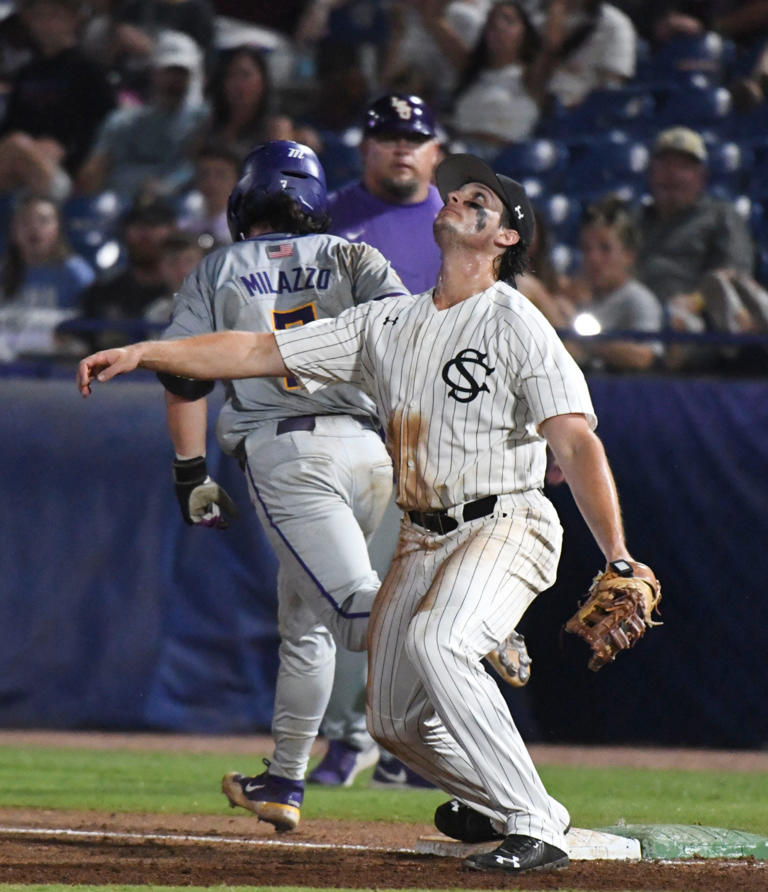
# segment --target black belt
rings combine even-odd
[[[412,511],[407,512],[411,521],[435,533],[445,534],[454,530],[459,526],[459,521],[450,515],[446,509],[428,512]],[[462,509],[462,521],[467,522],[491,514],[495,508],[497,501],[497,495],[492,495],[471,502],[465,503]]]
[[[277,435],[283,434],[288,432],[303,431],[313,431],[316,426],[316,415],[303,415],[286,418],[278,422],[276,430]],[[357,415],[350,415],[365,428],[377,432],[378,428],[374,422],[369,416]]]

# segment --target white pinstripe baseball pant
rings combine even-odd
[[[376,601],[369,631],[369,675],[368,714],[369,731],[379,743],[440,787],[489,817],[500,832],[531,835],[565,849],[563,833],[569,821],[567,809],[547,794],[495,681],[484,669],[480,660],[503,640],[516,625],[536,595],[554,583],[563,533],[555,509],[539,491],[500,496],[493,514],[464,524],[446,535],[430,533],[404,517],[396,554]]]

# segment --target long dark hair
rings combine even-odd
[[[514,8],[518,14],[524,26],[525,34],[521,49],[521,61],[524,67],[533,62],[541,46],[541,37],[533,25],[525,7],[517,0],[500,0],[491,6],[481,35],[469,57],[454,95],[457,96],[476,80],[479,75],[489,65],[489,57],[485,37],[487,24],[495,9],[500,6],[506,6]]]
[[[249,123],[248,129],[256,133],[260,131],[266,118],[271,110],[270,105],[273,91],[270,73],[262,51],[258,47],[248,44],[243,44],[234,47],[221,54],[217,65],[210,82],[209,93],[212,110],[212,122],[213,126],[225,124],[229,120],[230,112],[224,89],[224,84],[231,64],[240,56],[245,56],[252,61],[260,71],[264,87],[262,100]]]
[[[12,300],[23,283],[27,268],[27,264],[22,256],[13,234],[14,222],[25,208],[34,204],[42,202],[53,207],[55,211],[59,231],[59,235],[51,253],[50,260],[54,262],[61,262],[72,254],[72,249],[64,233],[61,210],[58,204],[47,196],[35,194],[27,194],[20,198],[14,207],[9,229],[10,235],[6,249],[0,263],[0,301]]]
[[[494,262],[494,269],[497,280],[502,281],[515,286],[516,277],[527,271],[529,267],[529,244],[521,238],[518,242],[507,247],[503,254],[499,255]],[[509,213],[505,206],[499,225],[503,228],[510,228],[511,224]]]
[[[521,240],[517,243],[508,247],[503,254],[496,258],[495,269],[497,276],[497,280],[505,282],[515,287],[516,277],[524,273],[528,270],[528,245]]]

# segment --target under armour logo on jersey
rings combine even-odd
[[[466,366],[473,363],[481,368],[487,375],[493,372],[494,368],[484,364],[487,354],[471,348],[462,351],[453,359],[446,363],[442,370],[442,380],[451,387],[448,395],[459,402],[469,402],[475,399],[481,391],[490,391],[485,383],[480,384]],[[451,374],[455,370],[460,377],[459,381],[452,379]]]
[[[393,318],[388,315],[383,321],[382,325],[391,324],[393,325],[398,321],[399,317],[395,317]]]

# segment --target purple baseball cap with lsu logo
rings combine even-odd
[[[461,153],[447,156],[435,169],[435,181],[444,203],[449,193],[471,182],[481,183],[491,189],[501,200],[508,212],[510,219],[510,227],[518,231],[524,243],[530,245],[535,233],[535,219],[534,210],[522,184],[511,178],[497,173],[485,162],[475,155]]]
[[[436,122],[433,112],[419,96],[405,94],[393,93],[378,98],[366,110],[363,129],[364,136],[403,133],[423,136],[424,140],[435,138],[437,134]]]

